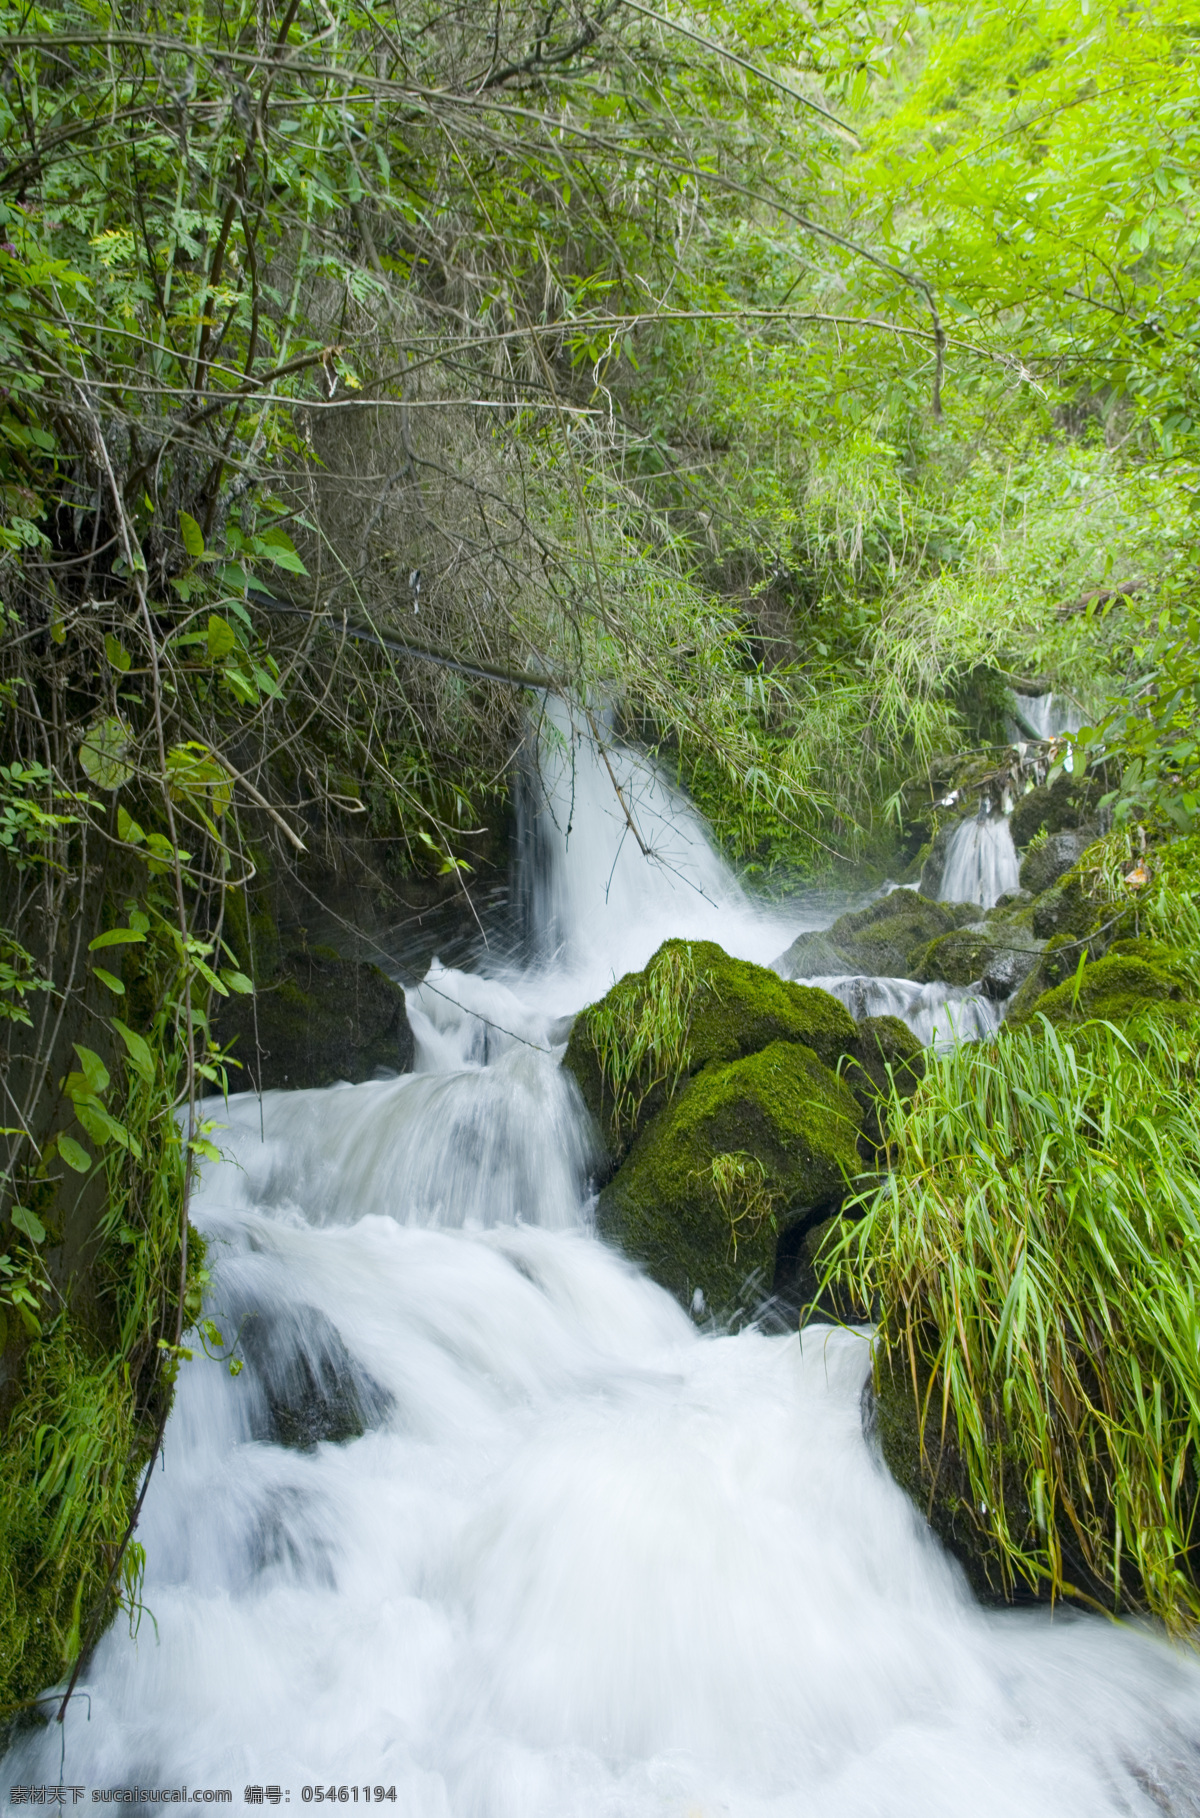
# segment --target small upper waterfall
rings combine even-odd
[[[670,937],[716,940],[738,956],[766,963],[786,930],[790,939],[798,931],[795,911],[785,918],[752,902],[714,846],[706,826],[694,807],[650,759],[620,743],[601,713],[592,714],[600,743],[587,723],[560,702],[549,699],[537,730],[535,758],[527,766],[519,802],[518,898],[528,940],[537,959],[600,994],[620,971],[642,966],[661,942]],[[572,1008],[587,997],[579,992]]]
[[[1013,697],[1023,716],[1042,740],[1079,732],[1083,723],[1083,715],[1079,707],[1070,697],[1052,692],[1039,695],[1025,695],[1014,691]]]
[[[994,906],[1001,896],[1018,888],[1020,864],[1013,842],[1007,815],[985,813],[972,819],[964,819],[953,834],[948,847],[940,894],[945,901],[974,903],[985,909]]]

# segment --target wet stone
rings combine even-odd
[[[380,1424],[390,1411],[394,1400],[351,1356],[339,1332],[327,1315],[313,1305],[299,1305],[261,1313],[249,1312],[241,1326],[240,1345],[263,1397],[255,1436],[295,1449],[310,1450],[322,1442],[341,1443],[361,1436],[369,1428]]]

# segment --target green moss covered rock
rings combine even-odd
[[[730,957],[714,942],[666,941],[641,973],[626,974],[601,1001],[580,1013],[572,1028],[563,1064],[572,1074],[615,1159],[685,1081],[704,1067],[736,1060],[778,1041],[803,1043],[831,1068],[854,1045],[858,1030],[848,1011],[828,993],[781,979],[774,971]]]
[[[1096,1018],[1122,1025],[1153,1009],[1169,1007],[1169,1013],[1192,1014],[1195,1010],[1184,969],[1172,950],[1155,941],[1134,939],[1117,941],[1103,957],[1072,968],[1071,975],[1027,1003],[1015,1005],[1010,1021],[1016,1027],[1040,1015],[1059,1026]]]
[[[941,981],[954,985],[967,986],[979,980],[993,951],[990,930],[981,923],[971,923],[965,927],[940,936],[921,951],[913,955],[911,976],[922,982]]]
[[[1010,819],[1010,831],[1017,850],[1023,850],[1040,830],[1053,835],[1062,831],[1095,827],[1102,787],[1093,777],[1075,777],[1064,770],[1052,785],[1042,785],[1025,794],[1013,809]]]
[[[410,1072],[414,1057],[414,1037],[407,1018],[404,990],[378,968],[367,963],[344,960],[332,948],[318,947],[288,951],[281,976],[252,997],[231,997],[221,1002],[214,1023],[220,1041],[234,1041],[233,1058],[241,1062],[243,1073],[230,1075],[235,1088],[320,1087],[340,1081],[361,1082],[380,1070]]]
[[[868,1151],[882,1147],[887,1104],[891,1101],[893,1086],[902,1099],[908,1100],[925,1074],[925,1051],[917,1037],[902,1020],[893,1015],[865,1018],[857,1027],[855,1042],[840,1063],[840,1076],[853,1092],[863,1114],[863,1138]]]
[[[773,964],[786,977],[859,974],[882,976],[911,976],[910,967],[936,939],[959,928],[979,915],[974,906],[937,902],[903,888],[837,920],[830,929],[818,935],[804,933]]]
[[[625,1162],[599,1197],[597,1227],[690,1309],[728,1315],[772,1284],[778,1232],[833,1211],[861,1165],[857,1143],[863,1116],[853,1092],[798,1041],[775,1041],[753,1055],[700,1071],[638,1137]]]
[[[1035,845],[1023,859],[1019,874],[1021,887],[1037,895],[1053,886],[1057,881],[1075,866],[1093,840],[1092,832],[1085,830],[1064,830],[1049,836]]]

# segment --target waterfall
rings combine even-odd
[[[620,810],[598,785],[595,753],[574,743],[540,810],[539,961],[492,977],[435,967],[411,1000],[420,1070],[402,1079],[214,1104],[225,1161],[204,1165],[193,1214],[209,1241],[209,1313],[247,1359],[237,1378],[200,1350],[185,1364],[138,1536],[147,1548],[146,1613],[135,1636],[119,1621],[100,1641],[64,1723],[20,1732],[6,1759],[7,1784],[201,1789],[270,1787],[295,1808],[332,1788],[378,1788],[404,1818],[958,1818],[1092,1818],[1199,1810],[1200,1666],[1143,1630],[1068,1611],[985,1611],[863,1435],[861,1400],[870,1362],[866,1335],[850,1331],[701,1333],[670,1297],[592,1236],[587,1196],[588,1132],[574,1088],[559,1068],[562,1011],[584,1002],[589,977],[642,963],[662,932],[703,928],[735,950],[778,949],[781,930],[746,902],[661,776],[618,755],[648,845],[679,837],[670,863],[633,864]],[[834,981],[877,1009],[889,981]]]
[[[1083,725],[1083,714],[1075,702],[1068,697],[1050,692],[1040,695],[1025,695],[1014,691],[1014,698],[1024,717],[1035,730],[1039,738],[1046,740],[1065,734],[1076,734]]]
[[[901,978],[860,975],[807,978],[803,983],[820,988],[838,998],[858,1021],[868,1017],[891,1015],[902,1019],[924,1045],[943,1048],[961,1041],[982,1040],[993,1034],[1001,1021],[1001,1007],[973,987],[952,986],[941,982],[922,984]]]
[[[741,957],[755,957],[769,945],[771,919],[754,906],[714,847],[705,825],[685,797],[648,758],[623,746],[600,715],[595,716],[604,742],[599,749],[587,726],[559,702],[546,704],[534,763],[524,777],[520,803],[519,897],[533,953],[556,969],[610,980],[621,969],[640,964],[668,937],[728,939],[732,928]]]
[[[948,845],[940,892],[941,898],[946,901],[975,903],[985,909],[994,906],[1001,896],[1018,888],[1020,861],[1014,847],[1007,815],[982,814],[972,819],[964,819],[955,830]]]

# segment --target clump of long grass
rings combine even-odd
[[[1175,1026],[1090,1024],[1065,1034],[1041,1019],[1029,1028],[929,1058],[925,1078],[910,1105],[891,1108],[892,1172],[859,1206],[865,1214],[843,1239],[829,1272],[879,1319],[876,1371],[900,1367],[919,1406],[923,1477],[933,1496],[937,1465],[923,1454],[931,1435],[956,1446],[978,1527],[994,1553],[1010,1595],[1019,1580],[1053,1596],[1075,1592],[1112,1609],[1147,1609],[1174,1632],[1200,1637],[1200,1554],[1197,1531],[1200,1424],[1200,1113],[1193,1042]]]
[[[697,993],[708,980],[698,969],[692,951],[684,944],[667,943],[655,955],[643,973],[627,975],[588,1013],[588,1033],[597,1057],[604,1096],[611,1104],[609,1119],[611,1137],[619,1143],[636,1131],[641,1110],[650,1094],[661,1086],[670,1098],[690,1065],[689,1041]]]
[[[777,1209],[784,1195],[769,1183],[762,1161],[744,1151],[716,1153],[711,1160],[709,1178],[720,1209],[729,1226],[730,1260],[736,1263],[739,1240],[756,1237],[766,1223],[775,1225]]]

